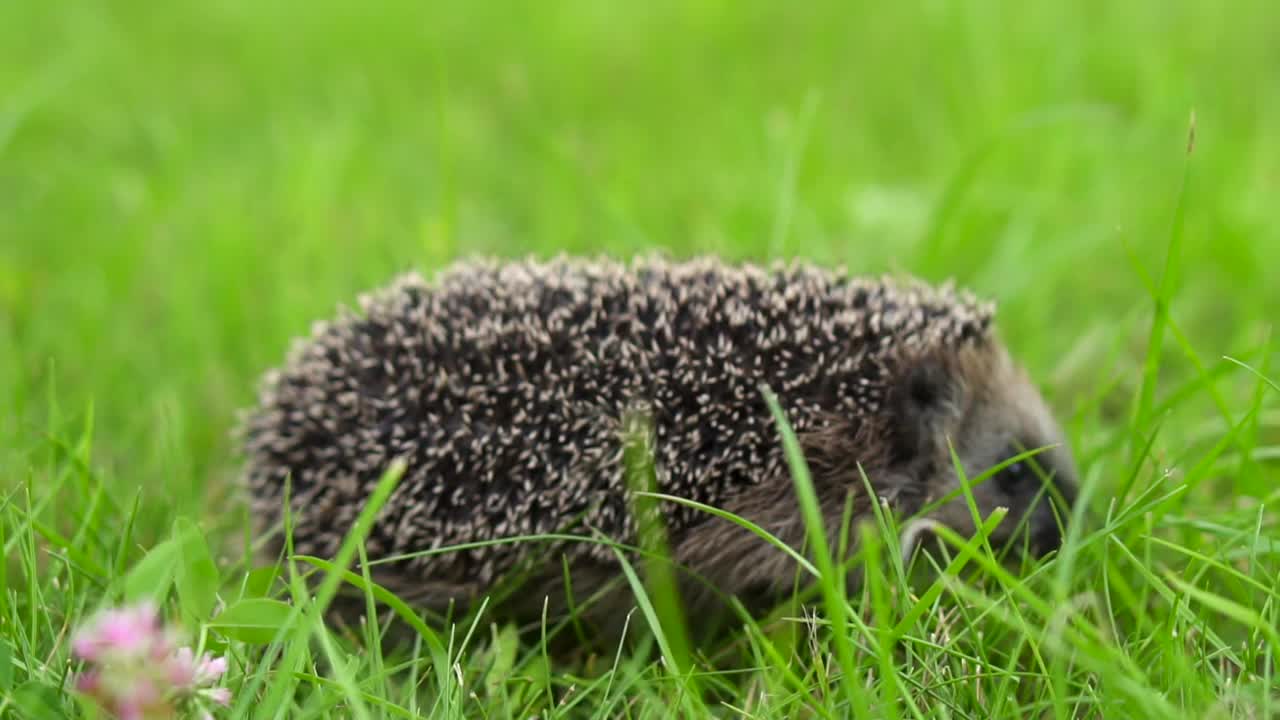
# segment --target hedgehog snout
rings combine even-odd
[[[957,434],[963,440],[955,447],[963,472],[963,477],[952,465],[948,447],[940,449],[936,474],[924,481],[931,489],[929,503],[943,501],[924,516],[964,536],[972,535],[977,530],[969,498],[976,507],[979,523],[985,522],[999,507],[1008,512],[989,538],[994,545],[1023,547],[1038,558],[1061,546],[1066,522],[1076,501],[1077,493],[1073,460],[1057,432],[1028,430],[1036,425],[1022,422],[1009,406],[988,403],[959,427]]]

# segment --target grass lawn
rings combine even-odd
[[[230,718],[593,717],[894,718],[1264,718],[1280,714],[1276,661],[1280,607],[1280,373],[1272,324],[1280,307],[1280,235],[1275,222],[1280,186],[1280,8],[1271,2],[897,3],[420,3],[94,2],[0,3],[0,647],[0,718],[88,717],[64,686],[71,671],[69,634],[98,607],[163,592],[166,612],[229,662]],[[366,631],[325,630],[248,566],[241,551],[248,522],[236,490],[235,412],[253,401],[257,379],[312,322],[406,268],[430,271],[465,254],[634,253],[653,249],[755,260],[797,256],[862,272],[903,271],[957,282],[999,302],[1002,335],[1035,376],[1067,429],[1084,477],[1088,516],[1056,559],[1029,571],[910,586],[875,559],[865,595],[813,605],[820,627],[746,625],[748,652],[729,665],[678,653],[549,659],[540,643],[481,617],[420,627],[408,652],[384,654]]]

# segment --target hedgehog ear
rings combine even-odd
[[[922,358],[910,364],[894,389],[894,450],[899,459],[905,461],[926,453],[940,441],[940,437],[959,414],[961,388],[951,366],[942,358],[931,356]]]

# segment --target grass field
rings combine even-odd
[[[79,718],[84,708],[66,693],[70,632],[96,608],[171,587],[166,609],[231,661],[232,706],[218,718],[651,717],[1258,718],[1280,715],[1275,648],[1279,615],[1280,381],[1272,324],[1280,305],[1280,234],[1274,221],[1280,177],[1280,11],[1270,2],[900,3],[452,3],[101,3],[0,3],[0,543],[0,718]],[[321,632],[308,615],[281,615],[237,551],[247,523],[235,492],[234,412],[252,402],[256,380],[313,321],[405,268],[429,271],[458,256],[605,252],[621,256],[653,249],[755,260],[800,256],[865,272],[910,271],[935,281],[950,278],[1000,302],[1001,331],[1061,415],[1085,477],[1089,517],[1057,558],[1031,573],[909,588],[876,560],[870,590],[839,608],[819,601],[817,616],[835,621],[810,636],[744,628],[753,651],[734,667],[640,655],[552,662],[538,644],[484,623],[421,627],[415,653],[385,657],[366,636]]]

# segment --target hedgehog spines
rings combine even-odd
[[[626,503],[618,430],[625,411],[641,402],[651,407],[661,491],[716,504],[786,471],[773,424],[757,388],[764,383],[777,393],[798,433],[823,433],[834,417],[845,418],[847,434],[879,417],[902,357],[982,342],[988,338],[995,307],[954,289],[889,278],[863,279],[799,262],[729,266],[707,258],[679,261],[650,256],[625,264],[605,259],[573,260],[561,256],[547,261],[474,259],[447,267],[430,279],[412,271],[358,298],[358,311],[343,310],[293,345],[282,368],[265,376],[257,410],[244,419],[248,483],[260,515],[275,518],[285,476],[294,479],[295,546],[304,553],[331,555],[387,462],[402,456],[409,468],[369,539],[371,552],[393,554],[513,536],[558,532],[571,517],[627,541],[635,532]],[[521,544],[483,547],[411,560],[405,573],[488,583],[526,556]],[[678,533],[706,519],[685,506],[666,506],[666,523]],[[607,562],[610,552],[584,543],[564,551]]]

